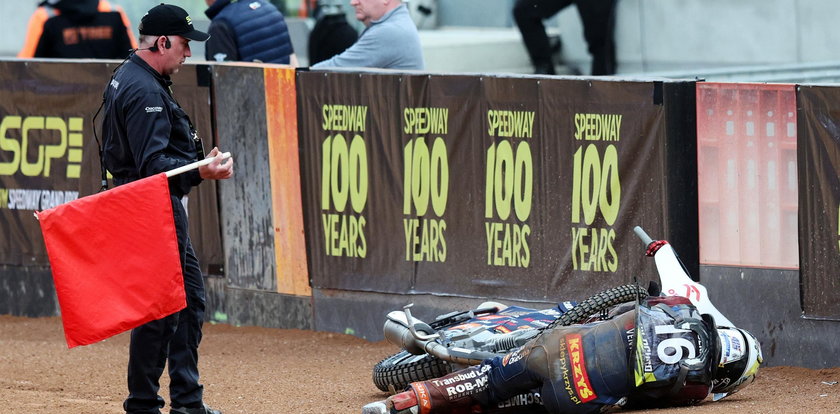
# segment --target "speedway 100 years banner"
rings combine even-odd
[[[688,130],[669,137],[666,100],[672,88],[693,91],[693,85],[638,82],[367,73],[298,72],[298,106],[306,233],[313,287],[403,293],[412,292],[554,300],[566,295],[577,297],[639,277],[642,284],[654,276],[653,263],[643,257],[644,247],[631,230],[638,224],[662,239],[677,231],[674,218],[686,214],[696,224],[696,205],[674,209],[682,195],[665,197],[677,181],[695,175],[693,122],[679,126]],[[686,157],[667,150],[666,140],[689,150]]]

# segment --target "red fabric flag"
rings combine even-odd
[[[47,249],[62,316],[66,340],[69,348],[94,343],[185,308],[186,304],[182,272],[166,173],[156,175],[89,196],[37,213]]]

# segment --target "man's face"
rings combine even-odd
[[[380,19],[388,10],[389,0],[351,0],[350,4],[355,8],[355,17],[367,26],[369,26],[372,21]]]
[[[165,58],[162,75],[170,75],[178,72],[183,64],[186,58],[191,56],[191,52],[188,39],[178,36],[168,36],[171,43],[171,49],[163,49]]]

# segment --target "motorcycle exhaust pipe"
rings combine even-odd
[[[498,356],[499,355],[487,352],[473,350],[469,350],[461,348],[449,348],[437,342],[430,341],[426,343],[424,349],[430,354],[440,359],[454,363],[464,365],[476,365],[480,364],[485,360]]]
[[[403,312],[395,311],[389,313],[386,318],[386,322],[383,328],[385,338],[391,343],[415,355],[421,355],[430,354],[440,359],[458,364],[469,365],[480,364],[483,360],[497,356],[497,354],[460,348],[449,348],[435,341],[441,337],[428,325],[423,322],[412,317],[409,308],[413,305],[407,305]]]
[[[383,329],[385,338],[392,344],[415,355],[422,355],[426,353],[423,347],[412,334],[409,328],[389,318],[386,321]]]

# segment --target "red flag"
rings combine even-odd
[[[94,343],[185,308],[186,304],[182,272],[166,173],[156,175],[89,196],[37,213],[45,242],[61,311],[66,340],[69,348]]]

